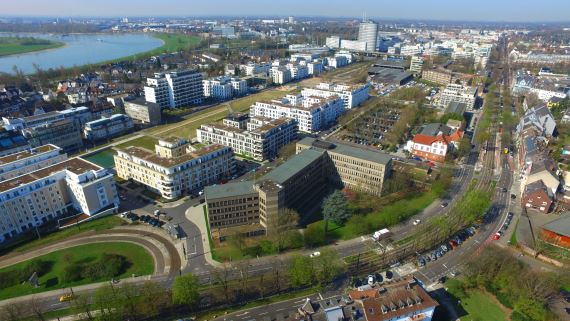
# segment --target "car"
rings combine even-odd
[[[311,258],[314,258],[320,256],[321,253],[318,251],[316,251],[312,253],[308,256]]]
[[[450,274],[451,277],[456,277],[458,274],[459,273],[455,271],[451,271]]]
[[[159,210],[154,210],[154,214],[153,212],[154,216],[159,216],[161,214]]]
[[[367,280],[368,285],[372,286],[374,283],[374,276],[372,275],[368,275]]]
[[[515,194],[511,194],[511,199],[514,199],[512,200],[516,199],[516,195]]]
[[[421,223],[421,220],[419,219],[417,219],[413,221],[413,225],[417,225]]]
[[[449,243],[452,249],[453,249],[457,248],[458,244],[455,240],[451,240],[450,242],[449,240]]]
[[[494,240],[499,240],[501,238],[501,234],[498,232],[496,233],[492,236],[493,241]]]
[[[65,302],[72,301],[74,299],[74,295],[72,293],[68,293],[66,294],[65,294],[59,297],[59,302]]]
[[[502,190],[503,192],[507,192],[509,190],[506,188],[502,188]]]
[[[447,202],[442,202],[441,205],[442,208],[444,208],[448,206],[450,204]]]
[[[417,265],[421,267],[421,266],[425,266],[426,262],[425,259],[424,259],[420,257],[419,259],[418,257],[417,264]]]
[[[447,245],[444,244],[440,246],[441,251],[446,252],[449,250],[447,246]]]
[[[446,282],[447,278],[444,276],[443,276],[438,279],[438,283],[442,284]]]
[[[507,217],[512,218],[514,215],[514,213],[510,212],[509,211]]]

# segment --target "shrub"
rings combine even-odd
[[[67,265],[64,269],[63,274],[64,283],[65,282],[71,282],[78,281],[82,279],[82,273],[83,267],[79,264],[74,263],[74,264]]]

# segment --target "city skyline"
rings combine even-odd
[[[309,1],[291,0],[285,8],[269,8],[264,0],[250,0],[247,5],[223,0],[213,3],[208,2],[190,3],[180,0],[167,0],[159,7],[149,0],[128,0],[119,2],[108,0],[102,0],[97,7],[78,4],[74,1],[62,0],[57,7],[39,0],[23,0],[16,3],[7,3],[3,5],[3,14],[7,16],[21,16],[110,17],[134,16],[141,17],[155,17],[238,16],[288,16],[286,15],[337,17],[360,17],[365,14],[370,17],[382,19],[404,19],[466,21],[519,22],[562,22],[570,20],[566,14],[570,9],[570,3],[562,0],[549,0],[545,2],[522,1],[526,4],[521,5],[521,1],[509,0],[497,2],[486,0],[479,1],[477,6],[470,6],[463,2],[448,0],[425,1],[413,0],[398,3],[385,1],[373,2],[365,0],[354,0],[349,7],[339,0],[320,1]],[[66,8],[65,15],[61,14],[61,8]]]

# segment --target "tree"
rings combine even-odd
[[[325,244],[326,238],[326,236],[323,228],[319,225],[315,224],[308,225],[304,232],[304,240],[305,246],[309,247],[313,247]]]
[[[161,308],[168,307],[170,303],[169,298],[169,293],[163,286],[156,282],[150,281],[145,281],[139,290],[139,298],[138,309],[140,314],[147,317],[155,317],[159,315]]]
[[[340,190],[337,190],[324,199],[323,204],[323,214],[325,222],[325,234],[328,230],[328,221],[332,221],[338,225],[342,225],[349,219],[352,214],[348,206],[346,199]]]
[[[96,290],[93,299],[94,310],[98,310],[99,312],[98,320],[111,321],[120,320],[120,315],[116,308],[118,299],[116,293],[116,291],[111,284],[105,284]]]
[[[224,294],[226,302],[229,302],[229,284],[231,271],[231,267],[227,264],[224,263],[220,268],[217,268],[212,271],[213,277],[214,275],[215,280],[221,284],[224,291]]]
[[[306,256],[296,255],[291,259],[291,264],[289,268],[289,273],[291,284],[295,287],[309,286],[313,282],[314,278],[313,260]]]
[[[314,258],[314,267],[316,278],[320,284],[325,284],[329,283],[334,280],[334,278],[338,276],[342,269],[342,266],[338,263],[340,262],[338,259],[339,255],[338,252],[333,249],[329,248],[324,248],[321,252],[320,256]]]
[[[0,318],[1,320],[12,321],[18,321],[22,320],[22,316],[23,316],[28,307],[23,304],[24,303],[19,303],[15,302],[15,303],[8,304],[3,306],[0,312]]]
[[[277,216],[270,216],[268,220],[268,229],[272,231],[268,234],[268,239],[274,243],[277,248],[278,253],[283,249],[288,236],[288,232],[296,228],[298,223],[299,215],[295,210],[287,208],[279,209]]]
[[[85,295],[76,295],[73,301],[72,300],[72,305],[77,314],[81,314],[85,317],[83,318],[90,321],[94,320],[91,307],[89,303],[89,298]]]
[[[459,144],[459,146],[457,150],[457,156],[460,158],[467,156],[470,153],[471,149],[472,148],[470,139],[467,136],[463,136],[460,141]]]
[[[176,304],[193,306],[198,302],[199,296],[198,286],[199,287],[198,281],[193,274],[185,274],[176,278],[172,287],[172,302]]]

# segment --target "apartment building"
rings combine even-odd
[[[338,96],[343,100],[345,109],[349,109],[358,106],[369,98],[369,84],[355,85],[327,83],[321,83],[314,88],[304,88],[301,93],[302,96],[329,97]]]
[[[171,139],[167,140],[159,140],[154,153],[146,149],[135,147],[119,148],[114,158],[117,175],[124,179],[131,179],[147,186],[149,189],[167,199],[174,199],[182,196],[187,193],[198,192],[206,186],[218,183],[222,180],[230,178],[235,169],[233,154],[232,150],[228,147],[216,144],[206,146],[199,144],[191,144],[183,139]]]
[[[161,123],[161,108],[157,103],[148,102],[141,98],[130,101],[125,101],[124,103],[125,113],[131,118],[135,121],[139,122],[143,124],[156,125]]]
[[[313,76],[317,76],[321,74],[324,70],[324,67],[322,62],[320,61],[311,61],[313,62],[308,62],[306,63],[307,69],[308,74]]]
[[[458,147],[461,139],[463,136],[463,131],[459,129],[453,129],[448,126],[438,123],[432,123],[430,124],[425,124],[418,132],[407,144],[405,148],[407,150],[413,155],[422,159],[437,162],[444,162],[448,152]]]
[[[2,142],[0,145],[0,157],[14,154],[23,151],[30,149],[31,147],[27,141],[21,133],[17,131],[11,130],[7,130],[3,128],[0,128],[0,141]]]
[[[0,181],[5,180],[44,168],[66,160],[67,156],[62,149],[54,145],[45,145],[36,148],[32,148],[28,150],[19,152],[11,155],[0,157]]]
[[[261,161],[272,158],[276,156],[280,148],[296,138],[298,129],[296,120],[287,118],[273,119],[261,117],[248,117],[246,122],[235,120],[241,116],[231,115],[225,118],[222,124],[210,124],[202,125],[197,131],[197,138],[199,142],[206,143],[215,143],[230,147],[235,153]]]
[[[272,67],[272,63],[270,62],[263,62],[259,63],[251,62],[245,65],[240,65],[240,71],[241,69],[244,73],[245,71],[246,76],[252,76],[260,74],[265,74],[265,75],[269,74],[270,71]]]
[[[221,214],[219,207],[224,206],[223,217],[217,216],[215,220],[209,219],[211,229],[223,227],[241,227],[236,231],[249,235],[257,235],[262,231],[270,235],[276,226],[274,223],[283,209],[294,209],[302,215],[306,215],[315,210],[315,204],[320,204],[328,186],[347,187],[380,196],[384,182],[390,173],[392,161],[388,154],[342,144],[335,144],[313,138],[306,138],[297,143],[296,155],[254,182],[234,182],[222,185],[208,187],[205,191],[206,201],[208,209],[208,216]],[[219,230],[211,236],[218,237],[231,234],[232,230]],[[237,204],[249,204],[244,207],[234,206]],[[234,219],[248,217],[241,222]],[[243,213],[251,209],[251,213]],[[224,223],[224,218],[230,221]]]
[[[270,71],[273,83],[279,85],[287,83],[293,80],[293,78],[290,70],[285,67],[276,67],[274,66]]]
[[[174,108],[198,104],[203,103],[203,78],[202,74],[194,70],[185,70],[166,73],[155,73],[154,78],[147,78],[147,84],[144,88],[146,101],[158,104],[162,109],[167,107]]]
[[[343,102],[341,98],[337,97],[316,97],[296,95],[286,95],[283,99],[260,102],[256,102],[250,109],[251,116],[256,117],[264,117],[272,119],[287,118],[297,120],[299,131],[310,132],[316,132],[326,128],[336,121],[336,120],[344,111]]]
[[[66,151],[74,151],[80,149],[83,145],[81,133],[81,127],[78,123],[71,119],[63,119],[54,122],[23,129],[22,133],[32,147],[38,147],[43,145],[52,144],[62,148]]]
[[[114,137],[128,133],[132,131],[134,127],[133,121],[129,116],[122,114],[115,114],[108,118],[104,116],[100,119],[86,123],[83,129],[83,135],[85,139],[92,141],[102,140]]]
[[[410,69],[408,70],[414,74],[418,75],[422,73],[422,70],[424,61],[423,57],[418,56],[414,56],[411,58]]]
[[[17,118],[3,117],[3,125],[6,130],[21,130],[38,126],[42,126],[63,120],[69,119],[77,123],[80,128],[86,123],[92,119],[92,114],[88,107],[82,106],[80,107],[75,107],[60,111],[49,112],[21,118]]]
[[[31,229],[70,214],[78,212],[92,216],[108,211],[117,212],[119,200],[112,174],[103,168],[80,158],[73,158],[68,160],[0,182],[0,242],[3,242]]]
[[[441,93],[439,104],[440,106],[446,108],[450,103],[455,102],[462,103],[466,104],[468,110],[472,110],[475,106],[477,95],[477,87],[473,87],[465,86],[458,84],[448,84],[445,89]]]
[[[237,78],[232,78],[223,76],[212,79],[207,80],[203,80],[204,97],[214,98],[220,100],[226,100],[230,99],[234,97],[245,95],[248,91],[247,81]]]

